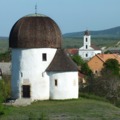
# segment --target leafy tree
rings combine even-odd
[[[75,55],[71,56],[72,60],[79,66],[83,64],[84,62],[82,58],[78,55]]]
[[[95,94],[108,98],[110,101],[111,99],[113,103],[117,103],[116,102],[120,97],[120,76],[119,72],[120,70],[118,61],[115,59],[109,59],[104,63],[104,67],[101,72],[101,76],[97,78],[97,81],[95,81],[95,85],[94,88]]]
[[[80,69],[83,74],[87,75],[91,75],[92,73],[92,72],[89,67],[87,63],[78,55],[75,55],[71,56],[72,60],[79,66],[80,66]]]
[[[89,76],[93,73],[92,72],[87,63],[83,63],[81,66],[81,70],[83,74],[84,72],[84,74]]]
[[[120,66],[117,60],[115,59],[108,59],[104,64],[104,68],[102,70],[102,74],[105,74],[103,73],[111,75],[115,75],[119,76]]]

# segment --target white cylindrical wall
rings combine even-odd
[[[75,72],[58,72],[54,73],[56,72],[51,72],[49,73],[50,77],[50,99],[59,100],[69,99],[73,99],[78,98],[78,73],[77,71]],[[57,83],[54,82],[57,81]]]
[[[15,98],[22,98],[22,85],[30,85],[30,95],[32,100],[42,100],[49,99],[49,78],[45,72],[46,69],[53,59],[54,56],[56,52],[56,49],[46,48],[36,48],[34,49],[12,49],[12,96]],[[43,54],[46,54],[46,59],[44,62],[43,59]]]

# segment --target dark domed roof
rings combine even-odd
[[[13,48],[61,48],[62,37],[61,32],[58,26],[57,25],[51,18],[44,15],[36,14],[32,14],[34,15],[30,15],[23,17],[16,22],[12,28],[10,33],[9,40],[9,46]]]

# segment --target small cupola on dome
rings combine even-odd
[[[32,14],[23,17],[16,22],[12,28],[9,37],[9,47],[14,48],[61,48],[62,36],[61,32],[57,24],[49,17],[44,15],[38,14]]]

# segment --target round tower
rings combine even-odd
[[[12,94],[13,98],[17,99],[20,98],[30,98],[33,100],[44,100],[49,99],[49,77],[46,73],[45,71],[53,59],[55,55],[58,48],[61,48],[61,42],[62,40],[61,35],[62,37],[61,32],[57,24],[49,17],[44,15],[38,14],[32,14],[23,17],[16,22],[13,26],[10,33],[9,40],[9,45],[12,49],[12,83],[11,81],[12,89]]]

